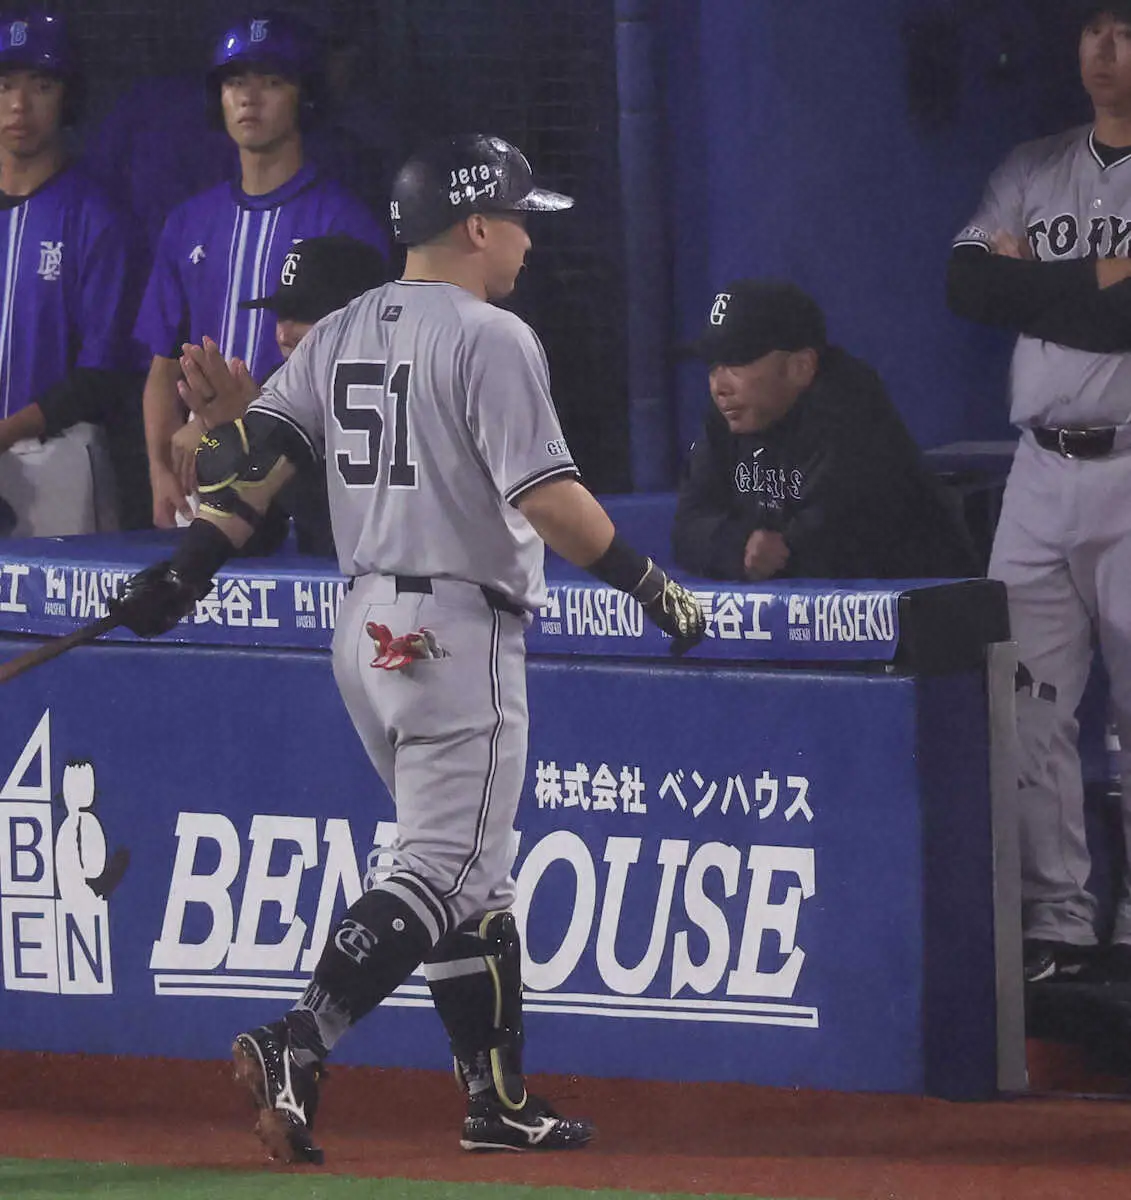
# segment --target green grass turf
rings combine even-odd
[[[5,1200],[725,1200],[721,1196],[691,1198],[682,1193],[651,1193],[505,1185],[319,1176],[309,1174],[255,1173],[138,1167],[45,1160],[0,1159],[0,1196]]]

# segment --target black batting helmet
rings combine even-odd
[[[500,138],[478,133],[453,136],[433,142],[407,161],[397,175],[391,190],[390,215],[396,242],[411,246],[428,242],[472,213],[500,213],[514,211],[559,211],[573,206],[573,198],[535,185],[530,164],[519,149]]]

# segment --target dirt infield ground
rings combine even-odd
[[[536,1081],[544,1095],[597,1121],[600,1138],[581,1153],[534,1156],[468,1156],[457,1148],[461,1103],[450,1076],[438,1073],[342,1068],[331,1072],[318,1124],[330,1171],[355,1175],[758,1195],[839,1200],[1066,1200],[1131,1195],[1131,1105],[1118,1101],[1026,1099],[985,1104],[954,1104],[917,1098],[792,1092],[732,1085],[678,1085],[554,1077]],[[0,1155],[257,1169],[265,1162],[252,1134],[248,1099],[232,1087],[227,1064],[0,1053]]]

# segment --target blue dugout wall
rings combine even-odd
[[[706,640],[678,662],[633,601],[551,563],[549,598],[527,628],[531,741],[516,838],[517,919],[523,938],[531,1070],[985,1098],[1020,1081],[1019,902],[1006,852],[1015,824],[1012,771],[1002,772],[999,719],[1012,706],[1012,664],[997,656],[1005,618],[1000,584],[694,585],[710,616]],[[345,582],[329,563],[283,555],[226,567],[213,592],[169,637],[143,646],[121,631],[5,684],[0,766],[0,1049],[223,1058],[236,1030],[275,1016],[302,992],[335,916],[389,866],[393,810],[336,697],[327,650]],[[26,648],[26,634],[61,634],[105,613],[106,598],[139,566],[169,552],[169,536],[137,535],[0,542],[0,662]],[[424,981],[415,976],[334,1057],[347,1063],[442,1068],[447,1054]],[[180,716],[205,711],[217,694],[242,719],[240,743],[219,738],[204,757]]]
[[[751,0],[622,0],[618,7],[626,236],[630,252],[629,291],[638,306],[630,322],[636,359],[666,349],[676,418],[660,416],[643,434],[639,426],[655,383],[639,363],[632,379],[634,485],[641,489],[667,486],[672,476],[656,464],[677,462],[698,428],[707,392],[701,366],[676,364],[669,347],[696,330],[715,292],[742,274],[787,276],[813,292],[825,304],[832,338],[876,365],[917,440],[925,446],[1008,435],[1003,388],[1009,340],[954,319],[945,307],[944,275],[951,237],[972,211],[989,172],[1012,145],[1083,119],[1088,107],[1075,78],[1075,28],[1065,5],[1045,0],[1001,0],[980,4],[934,0]],[[648,120],[641,111],[650,94],[641,67],[651,71],[664,112]],[[661,245],[642,179],[653,180],[652,197],[664,207],[667,228]],[[652,20],[652,47],[633,23]],[[660,160],[641,168],[650,147],[659,147]]]

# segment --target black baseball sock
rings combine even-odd
[[[398,987],[419,964],[447,929],[447,912],[427,887],[413,876],[398,872],[364,895],[349,908],[327,942],[306,992],[285,1020],[297,1059],[301,1062],[324,1058],[342,1035]]]

